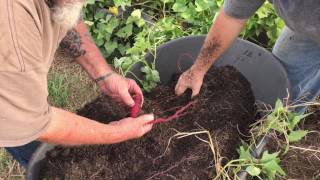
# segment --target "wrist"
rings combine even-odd
[[[196,62],[190,69],[191,71],[198,75],[204,76],[208,70],[208,68],[201,66],[199,66]]]
[[[97,79],[98,79],[98,78],[110,73],[115,73],[115,72],[110,66],[106,65],[96,65],[92,70],[92,71],[91,75],[94,80]]]
[[[106,73],[102,75],[97,77],[94,79],[95,83],[100,83],[98,82],[103,81],[107,79],[115,73],[116,72],[110,71],[108,72],[106,72]]]

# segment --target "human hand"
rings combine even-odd
[[[98,84],[102,92],[111,97],[117,101],[120,101],[127,105],[131,107],[134,106],[134,101],[131,95],[136,95],[140,94],[142,98],[142,105],[143,103],[143,94],[140,88],[134,80],[126,78],[116,73],[114,73],[110,75],[110,76],[103,80],[98,82]]]
[[[192,91],[192,97],[193,97],[199,94],[203,81],[204,75],[205,73],[200,72],[202,71],[198,71],[191,67],[191,68],[186,71],[180,76],[175,88],[175,93],[178,95],[182,95],[189,87]]]
[[[137,118],[130,118],[132,117],[122,119],[118,121],[115,121],[108,124],[116,127],[117,135],[119,138],[119,142],[131,139],[142,137],[145,133],[149,132],[152,128],[152,123],[148,123],[154,120],[154,116],[151,114],[147,114],[149,115],[143,115]]]

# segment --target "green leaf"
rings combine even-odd
[[[257,167],[253,166],[248,166],[246,169],[247,172],[252,176],[257,176],[261,173],[261,169]]]
[[[278,156],[279,156],[279,152],[274,153],[270,154],[269,155],[268,151],[264,151],[262,157],[260,161],[262,172],[268,176],[268,179],[275,179],[276,174],[278,174],[284,176],[285,174],[285,173],[282,169],[279,164],[280,160]]]
[[[281,133],[283,133],[284,129],[281,127],[282,125],[279,121],[279,117],[277,116],[273,113],[272,113],[267,116],[267,120],[265,124],[266,127],[265,127],[268,132],[271,129],[275,130]]]
[[[96,3],[95,2],[95,0],[86,0],[85,3],[85,5],[92,4]]]
[[[260,159],[259,164],[261,164],[261,166],[262,172],[268,176],[268,179],[274,179],[276,174],[283,175],[281,176],[285,175],[285,173],[282,169],[279,164],[280,160],[278,156],[279,156],[279,152],[274,153],[270,154],[269,155],[268,151],[264,151],[266,152],[263,152],[262,158]]]
[[[151,72],[153,79],[154,82],[160,82],[160,76],[158,71],[156,70],[152,70]]]
[[[128,18],[126,24],[130,24],[134,23],[139,27],[141,27],[145,25],[145,21],[141,18],[136,18],[131,16],[129,17]]]
[[[99,48],[104,58],[105,57],[109,57],[110,53],[109,55],[104,47],[101,47]]]
[[[148,66],[144,66],[141,68],[141,72],[146,73],[146,74],[150,73],[150,68]]]
[[[101,12],[97,12],[94,16],[94,17],[96,20],[101,19],[103,19],[105,15]]]
[[[284,133],[285,129],[283,129],[284,125],[283,127],[283,123],[284,122],[280,123],[276,121],[275,121],[271,123],[269,127],[271,127],[269,128],[275,130],[280,133]]]
[[[205,10],[209,8],[209,4],[208,0],[195,0],[195,4],[196,6],[195,10],[198,12],[204,11]]]
[[[261,6],[263,7],[261,8],[255,13],[259,16],[258,17],[262,19],[263,18],[268,17],[269,13],[269,11],[265,6]]]
[[[112,53],[113,53],[113,51],[117,48],[118,44],[116,41],[109,41],[105,43],[104,46],[104,47],[109,55]]]
[[[139,9],[135,9],[131,14],[131,16],[137,18],[141,18],[141,10]]]
[[[112,17],[106,25],[105,28],[106,31],[111,34],[116,27],[118,27],[119,23],[120,23],[118,19],[116,17]]]
[[[120,69],[123,62],[124,62],[126,58],[129,58],[127,57],[122,57],[120,58],[115,58],[114,63],[113,62],[114,67],[118,69],[119,67]]]
[[[308,132],[303,130],[297,130],[295,131],[291,131],[289,135],[288,134],[288,138],[289,142],[296,142],[300,140],[307,135]]]
[[[126,58],[124,62],[122,63],[122,67],[125,71],[126,70],[134,63],[132,59],[130,58]]]
[[[138,19],[133,22],[139,27],[141,27],[145,25],[145,21],[141,18]]]
[[[117,7],[121,6],[123,10],[124,8],[125,10],[125,6],[130,6],[131,4],[131,0],[113,0],[114,3],[116,7]]]
[[[184,0],[176,0],[176,1],[172,7],[172,10],[176,12],[183,12],[187,10],[186,1]]]
[[[102,46],[104,44],[104,40],[102,39],[96,39],[95,41],[98,46]]]
[[[112,18],[114,18],[114,16],[113,16],[109,14],[108,14],[105,19],[104,21],[107,22]]]
[[[274,152],[276,153],[269,154],[268,151],[264,151],[260,161],[262,163],[266,163],[270,161],[277,160],[279,153],[280,152]]]
[[[239,159],[244,159],[251,160],[253,158],[251,154],[250,153],[250,149],[249,148],[245,149],[244,146],[240,146],[240,148],[238,150],[239,155]]]
[[[262,165],[263,172],[264,170],[269,178],[270,176],[273,180],[274,179],[276,174],[279,174],[283,176],[285,175],[285,173],[276,160],[272,160],[274,161],[270,161]]]
[[[130,43],[125,44],[127,45],[119,44],[118,49],[121,54],[121,55],[125,55],[126,54],[126,50],[130,48]]]
[[[283,110],[283,104],[281,100],[279,98],[276,102],[274,110],[274,112],[278,112]]]
[[[134,10],[131,14],[131,16],[129,16],[126,23],[129,24],[134,22],[138,27],[143,27],[141,26],[145,25],[145,21],[141,18],[141,10],[139,9]]]
[[[119,30],[116,34],[117,36],[123,38],[127,38],[132,35],[132,32],[133,28],[132,24],[129,24],[125,26]]]
[[[289,123],[288,128],[292,131],[300,121],[311,114],[312,113],[307,113],[309,114],[300,115],[296,115],[290,118],[289,119]]]

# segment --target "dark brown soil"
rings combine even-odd
[[[310,131],[303,139],[298,142],[290,144],[289,151],[285,154],[280,156],[281,161],[280,165],[287,175],[282,179],[303,180],[320,180],[320,107],[311,107],[310,110],[311,115],[307,116],[300,124],[299,129]],[[284,150],[284,146],[286,143],[281,138],[277,137],[270,137],[269,141],[265,149],[271,152],[279,152]]]
[[[200,95],[195,99],[196,103],[189,108],[184,115],[179,118],[166,123],[155,125],[152,131],[142,138],[117,144],[76,147],[58,147],[47,153],[47,157],[43,162],[41,172],[41,179],[129,179],[133,180],[152,179],[199,179],[203,180],[211,178],[215,174],[213,156],[208,145],[194,136],[178,139],[174,137],[168,147],[168,141],[177,132],[191,132],[205,129],[210,131],[215,142],[219,146],[220,154],[228,159],[237,157],[236,149],[239,145],[241,136],[239,132],[246,134],[249,125],[254,121],[254,98],[249,84],[243,76],[231,66],[227,66],[217,69],[212,68],[205,78]],[[187,104],[190,99],[190,92],[178,98],[174,94],[174,82],[167,86],[159,86],[153,92],[145,95],[143,111],[147,113],[153,112],[158,117],[166,117],[173,114],[177,108]],[[106,123],[126,117],[129,111],[106,97],[101,95],[94,101],[86,105],[78,114]],[[197,136],[207,141],[207,136],[201,134]]]
[[[287,179],[295,179],[308,180],[315,179],[320,180],[320,107],[317,107],[315,112],[311,116],[307,117],[304,123],[300,128],[308,130],[311,132],[300,142],[292,145],[296,147],[303,148],[305,149],[296,149],[292,148],[282,159],[283,159],[281,164],[287,174]],[[317,151],[310,151],[310,149],[315,150]]]

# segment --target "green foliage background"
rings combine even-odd
[[[158,72],[156,71],[154,62],[150,64],[145,61],[144,56],[146,52],[152,53],[156,57],[155,50],[159,45],[170,40],[185,36],[205,34],[209,31],[211,25],[219,9],[223,4],[223,0],[218,0],[214,1],[210,0],[87,0],[85,12],[85,22],[89,25],[91,34],[104,55],[110,63],[124,75],[130,73],[130,69],[134,64],[139,63],[144,64],[141,70],[144,74],[144,78],[139,80],[144,90],[149,91],[160,81]],[[271,4],[267,2],[250,19],[245,29],[241,34],[241,37],[256,42],[265,47],[270,48],[274,43],[284,25],[283,21],[276,15]],[[261,39],[266,42],[261,44]]]

